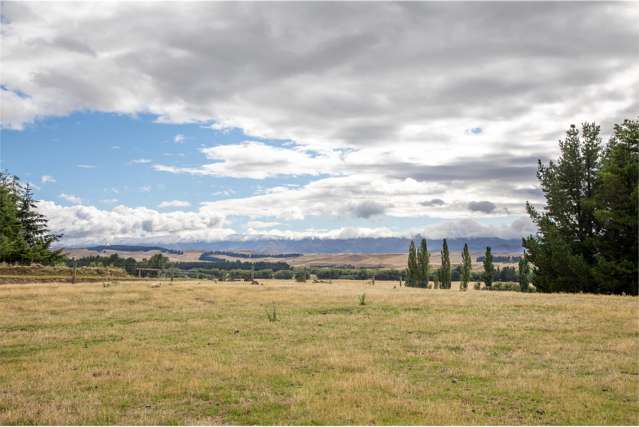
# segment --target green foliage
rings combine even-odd
[[[418,277],[419,277],[418,268],[417,253],[414,241],[411,241],[409,248],[407,268],[406,286],[413,287],[417,285]]]
[[[495,268],[493,262],[492,252],[490,247],[487,247],[486,250],[483,263],[484,270],[483,279],[485,284],[487,288],[490,288],[493,282],[495,275]]]
[[[300,282],[306,282],[308,278],[308,273],[306,269],[307,268],[305,268],[301,270],[297,270],[294,275],[294,277],[295,281]]]
[[[433,287],[434,289],[438,289],[440,288],[441,270],[442,269],[437,269],[436,271],[435,269],[433,280]]]
[[[469,283],[471,274],[472,262],[467,243],[466,245],[465,243],[462,253],[461,278],[460,276],[460,289],[465,291],[468,287],[468,281]]]
[[[450,261],[448,244],[446,239],[443,239],[441,254],[441,267],[439,270],[439,274],[440,288],[445,289],[451,289],[451,266]]]
[[[62,260],[61,250],[51,250],[50,246],[61,237],[49,232],[46,218],[41,214],[37,212],[37,204],[33,197],[32,188],[28,185],[23,185],[17,177],[9,175],[5,172],[0,171],[0,262],[26,264],[37,263],[47,265],[52,265]]]
[[[541,212],[528,203],[527,209],[532,220],[538,227],[538,234],[524,239],[524,245],[533,268],[533,283],[540,291],[551,292],[638,293],[638,231],[637,226],[639,181],[639,121],[626,120],[622,125],[615,125],[614,134],[603,151],[601,147],[600,128],[593,123],[583,123],[581,133],[573,124],[567,132],[565,140],[559,142],[560,155],[556,162],[551,161],[546,167],[540,161],[537,174],[547,204]]]
[[[419,249],[417,253],[417,269],[416,278],[417,286],[425,288],[428,287],[429,277],[429,256],[426,239],[422,238]]]
[[[363,306],[366,305],[366,294],[364,293],[358,296],[359,304],[359,305]]]
[[[519,260],[518,267],[518,271],[520,290],[523,292],[527,292],[529,287],[529,265],[528,260],[525,253],[524,256]]]

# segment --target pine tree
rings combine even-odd
[[[419,249],[417,253],[417,266],[418,274],[417,281],[419,287],[427,288],[429,280],[429,256],[426,239],[422,238]]]
[[[411,241],[409,248],[407,269],[406,286],[412,287],[416,286],[418,277],[418,266],[416,249],[414,241]]]
[[[440,273],[441,271],[440,280],[441,282],[440,287],[443,289],[450,289],[451,285],[451,266],[450,262],[448,245],[446,239],[443,239],[441,254],[441,264]]]
[[[0,262],[29,264],[33,262],[45,264],[52,264],[62,259],[61,250],[52,251],[49,246],[61,237],[48,231],[46,218],[37,212],[37,207],[30,185],[23,186],[17,177],[9,175],[5,172],[0,171]]]
[[[467,243],[466,245],[465,243],[462,253],[461,281],[460,288],[462,290],[466,290],[468,286],[470,279],[470,275],[472,267],[472,262]]]
[[[623,293],[636,295],[639,291],[638,277],[639,241],[638,217],[639,195],[639,120],[626,120],[622,125],[615,125],[613,136],[606,147],[599,176],[599,190],[595,197],[595,216],[600,225],[600,233],[596,240],[597,244],[593,274],[599,285],[599,291],[607,293]]]
[[[487,246],[483,263],[484,269],[484,281],[487,288],[491,287],[494,279],[495,273],[495,268],[494,268],[492,252],[490,247]]]
[[[591,122],[582,125],[581,135],[574,125],[567,132],[565,140],[559,142],[560,154],[559,159],[544,166],[540,161],[537,174],[547,205],[540,212],[527,203],[527,209],[532,220],[538,227],[537,235],[526,238],[523,243],[533,268],[533,283],[539,290],[549,292],[572,292],[637,293],[637,211],[638,165],[637,144],[639,122],[626,120],[623,125],[616,125],[614,135],[603,153],[601,148],[600,127]],[[621,140],[620,148],[615,148]]]

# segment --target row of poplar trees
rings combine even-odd
[[[24,184],[16,177],[0,170],[0,262],[24,264],[38,263],[43,264],[53,264],[62,260],[61,250],[53,250],[49,247],[62,236],[49,232],[47,225],[47,219],[41,214],[37,212],[37,208],[32,189],[28,184]]]
[[[406,285],[412,287],[420,287],[424,288],[428,287],[430,276],[430,255],[428,251],[427,243],[426,239],[422,239],[418,250],[414,241],[411,241],[409,248],[407,269],[406,274]],[[451,289],[451,268],[450,255],[447,240],[443,239],[441,254],[441,267],[434,272],[434,285],[436,288],[447,289]],[[466,289],[470,280],[471,266],[471,256],[467,244],[465,244],[462,254],[461,277],[462,289]]]

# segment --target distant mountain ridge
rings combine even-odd
[[[248,251],[266,254],[297,253],[316,253],[321,254],[344,253],[402,253],[407,252],[411,239],[406,238],[362,238],[340,239],[318,239],[308,238],[299,240],[273,239],[238,241],[199,242],[175,244],[165,244],[154,249],[185,251],[190,250],[221,251]],[[472,238],[461,238],[447,239],[450,251],[461,251],[467,242],[471,252],[484,251],[487,246],[491,247],[493,252],[500,253],[521,253],[521,239],[504,239],[493,237],[476,237]],[[136,250],[127,248],[153,248],[153,246],[129,245],[96,246],[103,249],[127,251]],[[442,239],[428,239],[429,251],[433,252],[441,250]],[[417,241],[422,240],[418,236]],[[86,247],[92,249],[97,247]]]

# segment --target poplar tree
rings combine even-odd
[[[411,241],[409,248],[408,258],[407,271],[406,285],[412,287],[416,286],[418,275],[418,266],[416,249],[414,241]]]
[[[472,267],[472,262],[467,243],[464,246],[462,253],[461,279],[460,290],[466,290],[468,286],[470,279],[470,275]]]
[[[483,276],[486,287],[489,288],[491,287],[494,279],[495,273],[495,268],[493,262],[493,258],[491,250],[491,247],[486,247],[485,255],[483,263],[484,268],[484,272]]]
[[[443,289],[450,289],[451,285],[451,267],[449,255],[449,250],[447,240],[443,239],[441,254],[440,283],[441,281],[440,287]]]
[[[529,285],[529,265],[527,257],[525,251],[523,255],[520,259],[518,265],[518,272],[520,288],[521,292],[527,292]]]
[[[417,279],[419,287],[427,288],[429,280],[429,256],[426,239],[422,238],[419,249],[417,253],[417,259],[418,277]]]

